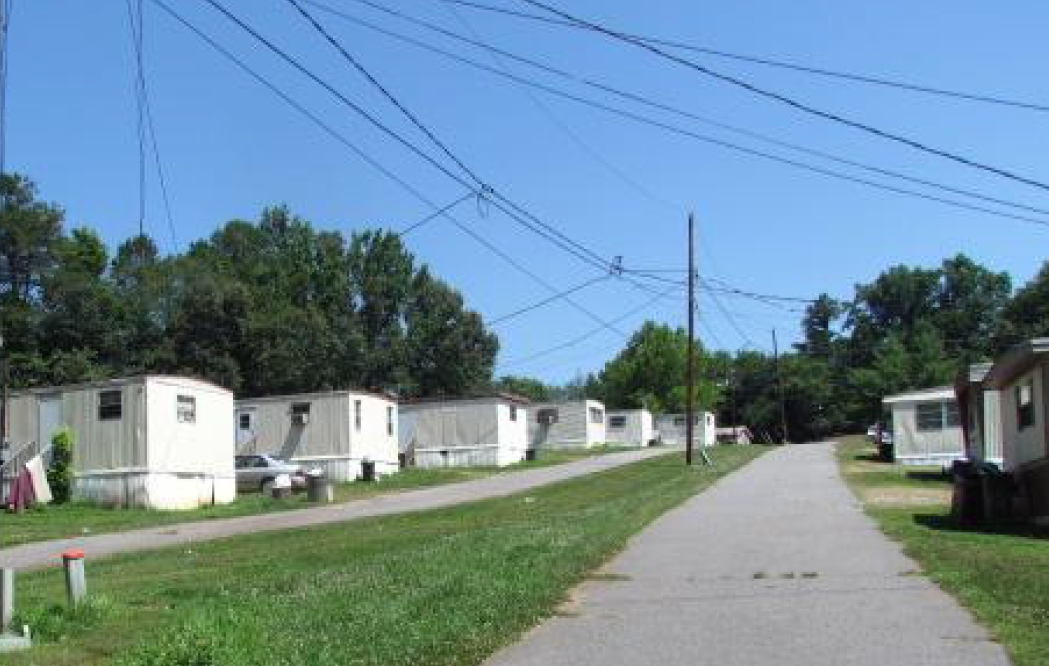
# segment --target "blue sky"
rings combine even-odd
[[[1024,283],[1047,258],[1049,229],[889,194],[744,156],[526,90],[314,10],[339,39],[488,183],[605,257],[621,255],[628,267],[683,268],[686,211],[695,210],[700,227],[699,272],[752,291],[807,296],[824,292],[843,297],[893,263],[931,266],[960,251]],[[222,58],[146,0],[145,57],[155,123],[173,207],[175,238],[168,230],[154,174],[149,174],[147,230],[166,251],[184,247],[230,218],[256,219],[263,206],[284,203],[318,227],[350,231],[376,225],[401,228],[431,211]],[[754,2],[722,3],[561,0],[560,7],[623,29],[734,51],[1049,104],[1049,6],[1044,3],[928,2]],[[34,177],[44,197],[65,206],[68,226],[91,225],[113,246],[137,230],[137,154],[131,39],[123,1],[17,0],[11,27],[7,167]],[[869,163],[1034,206],[1049,207],[1049,193],[988,175],[807,116],[597,36],[461,9],[458,17],[437,0],[377,0],[385,5],[464,33],[468,27],[493,44],[718,120]],[[808,102],[1042,180],[1049,180],[1049,115],[881,89],[705,57],[700,62]],[[464,189],[355,117],[327,93],[262,49],[199,0],[173,2],[179,11],[440,206],[458,198]],[[469,305],[492,319],[550,294],[444,220],[436,220],[406,238],[414,255],[463,292]],[[624,342],[610,330],[525,364],[516,361],[595,329],[595,323],[566,303],[557,303],[496,327],[502,342],[499,370],[561,381],[600,367]],[[225,4],[367,109],[435,154],[420,135],[281,0],[225,0]],[[466,202],[454,210],[463,223],[559,288],[592,278],[595,271],[496,212]],[[797,337],[799,313],[725,295],[721,302],[736,324],[705,296],[700,302],[703,338],[712,347],[768,349],[773,326],[786,344]],[[637,308],[652,297],[621,281],[606,280],[575,295],[579,302],[608,320]],[[491,64],[486,54],[428,34],[350,0],[325,0],[347,12]],[[647,318],[682,324],[684,305],[663,299],[619,324],[627,333]],[[709,127],[661,116],[714,136],[768,149]],[[562,87],[568,84],[521,68],[512,69]],[[528,10],[519,0],[490,0],[502,6]]]

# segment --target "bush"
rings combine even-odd
[[[72,449],[74,440],[72,431],[67,428],[62,428],[53,435],[51,461],[47,471],[47,477],[55,503],[66,503],[70,500],[73,474],[72,463]]]

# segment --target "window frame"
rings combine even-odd
[[[394,436],[394,407],[391,405],[387,405],[387,432],[388,436]]]
[[[117,421],[122,420],[123,410],[123,389],[108,389],[99,391],[97,401],[97,417],[99,421]],[[107,398],[111,398],[115,395],[117,399],[114,404],[110,399],[109,404],[105,404]]]
[[[1017,384],[1014,388],[1014,395],[1016,406],[1017,430],[1023,431],[1036,425],[1036,418],[1034,392],[1034,382],[1032,377],[1026,377]],[[1025,402],[1024,398],[1024,389],[1026,389],[1027,394]]]
[[[252,416],[253,412],[249,411],[244,411],[237,414],[238,422],[238,430],[245,431],[250,431],[252,428]],[[246,418],[247,426],[244,425]]]
[[[625,428],[627,424],[627,417],[623,415],[614,415],[608,417],[608,427],[618,429]]]
[[[358,399],[354,399],[354,426],[355,432],[360,432],[362,428],[362,400]]]
[[[600,424],[604,423],[604,419],[605,413],[603,409],[596,407],[591,406],[588,408],[589,414],[589,422],[592,424]]]
[[[509,407],[509,419],[512,423],[517,421],[517,406],[512,403]]]
[[[197,421],[197,405],[196,396],[184,394],[176,394],[176,420],[178,424],[195,425]],[[188,408],[183,406],[188,404]]]
[[[943,402],[929,403],[931,402],[922,402],[915,405],[915,418],[916,430],[919,432],[942,432],[945,428],[945,411]],[[933,425],[932,420],[935,416],[936,423]]]

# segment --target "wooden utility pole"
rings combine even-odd
[[[6,164],[5,159],[7,146],[6,141],[7,73],[8,57],[8,46],[7,29],[9,19],[7,1],[0,1],[0,176],[4,173]]]
[[[696,312],[695,283],[696,277],[694,250],[694,216],[690,212],[688,224],[688,330],[686,408],[686,465],[692,465],[693,459],[696,412],[694,404],[695,400],[696,360],[695,355],[695,328],[694,323]],[[699,453],[705,464],[711,465],[710,459],[701,444],[699,448]]]
[[[780,408],[782,439],[781,443],[785,444],[789,442],[789,436],[786,413],[784,391],[778,352],[777,335],[774,327],[772,333],[774,353],[774,362],[778,388],[778,392]]]
[[[694,428],[694,391],[695,371],[694,346],[695,284],[694,249],[694,216],[690,212],[688,220],[688,298],[687,311],[688,330],[686,408],[686,465],[692,465]]]

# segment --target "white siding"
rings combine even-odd
[[[932,398],[923,400],[891,402],[894,459],[904,464],[925,465],[949,465],[951,461],[964,458],[964,443],[961,425],[947,426],[938,430],[919,431],[917,421],[917,404],[939,405],[942,409],[944,404],[953,401],[940,398]]]
[[[531,406],[528,417],[528,436],[530,448],[588,448],[606,441],[603,404],[597,401],[586,400],[561,403],[538,403]],[[557,422],[552,424],[542,424],[538,422],[541,410],[556,409],[558,416]],[[601,409],[601,418],[599,423],[593,422],[590,416],[590,408]]]
[[[646,410],[617,410],[608,412],[606,416],[606,440],[611,443],[642,447],[647,446],[654,436],[653,431],[653,421],[652,414]],[[617,417],[625,420],[624,425],[620,427],[614,427],[613,423]]]
[[[687,419],[685,414],[663,414],[656,417],[655,427],[662,444],[674,446],[682,446],[686,444],[687,431],[686,426]],[[717,444],[715,417],[711,412],[698,411],[694,416],[694,443],[699,446],[710,447]]]
[[[484,466],[502,466],[519,462],[524,459],[527,442],[527,428],[528,410],[519,405],[514,406],[501,399],[471,399],[427,402],[401,405],[401,426],[400,447],[402,452],[414,457],[415,465],[421,467]],[[516,410],[516,420],[510,421],[511,409]]]
[[[395,402],[378,396],[364,393],[340,391],[335,392],[269,397],[236,401],[238,452],[272,454],[304,465],[323,469],[330,478],[339,481],[353,481],[362,474],[361,462],[366,459],[376,463],[376,472],[381,475],[395,472],[399,469],[397,441],[397,407]],[[295,424],[292,417],[293,404],[309,403],[308,422],[304,425]],[[239,427],[239,416],[246,413],[251,414],[252,430],[250,434],[243,433]],[[357,430],[354,410],[357,401],[361,402],[361,428]],[[387,409],[392,409],[392,434],[387,431]]]
[[[1018,377],[1003,388],[1001,392],[1001,406],[1002,422],[1005,445],[1005,468],[1009,471],[1013,471],[1025,464],[1039,460],[1047,457],[1046,427],[1046,404],[1047,400],[1045,374],[1043,368],[1048,366],[1039,366],[1025,374]],[[1015,387],[1027,381],[1031,381],[1033,385],[1033,397],[1035,415],[1033,425],[1023,429],[1019,429]]]

